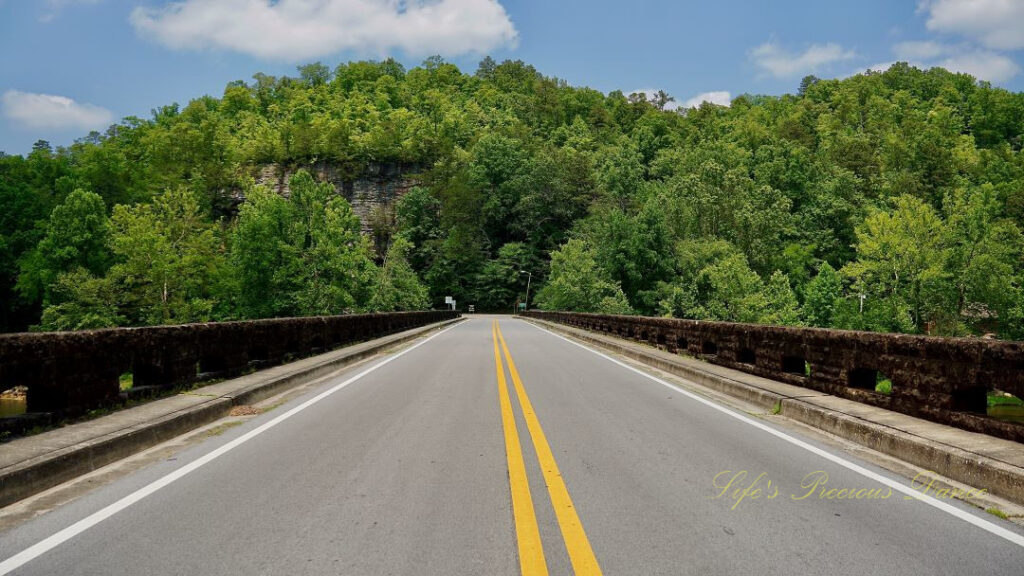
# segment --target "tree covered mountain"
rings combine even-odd
[[[449,295],[478,309],[508,310],[525,293],[525,271],[532,273],[536,304],[546,308],[665,315],[690,318],[945,334],[996,331],[1001,337],[1024,337],[1024,97],[941,69],[922,71],[905,64],[840,80],[803,79],[795,96],[739,96],[731,105],[675,110],[669,96],[606,94],[544,76],[522,62],[484,60],[473,75],[433,57],[410,71],[393,61],[301,66],[297,78],[256,75],[251,83],[232,82],[221,95],[156,109],[150,119],[132,118],[56,151],[42,141],[26,156],[0,156],[0,328],[67,329],[430,307]],[[356,179],[370,163],[389,162],[421,167],[417,186],[372,224],[380,252],[360,233],[360,220],[335,189],[300,169],[325,162]],[[270,163],[296,170],[286,197],[254,184],[254,177]]]

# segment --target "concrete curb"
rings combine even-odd
[[[463,320],[458,318],[413,329],[268,369],[235,379],[200,388],[192,392],[193,396],[210,397],[185,408],[168,411],[144,422],[133,424],[112,432],[99,434],[44,453],[26,446],[45,434],[72,438],[84,435],[74,427],[87,428],[89,424],[141,408],[153,409],[158,403],[177,398],[173,396],[117,412],[108,416],[6,443],[5,449],[26,452],[26,458],[0,468],[0,508],[8,505],[227,416],[232,407],[258,402],[372,356],[387,348],[408,342],[430,332]]]
[[[1024,468],[950,444],[945,441],[915,434],[906,430],[871,421],[843,410],[847,406],[885,412],[887,417],[909,422],[918,420],[913,417],[870,407],[812,390],[779,383],[771,388],[791,389],[792,393],[781,392],[756,385],[761,378],[682,356],[668,357],[669,353],[641,344],[540,320],[524,318],[537,325],[629,358],[711,389],[778,413],[797,421],[938,474],[973,487],[984,488],[990,493],[1024,505]],[[984,436],[928,422],[928,426],[947,428],[950,434],[968,438]],[[1019,454],[1024,452],[1024,446],[1007,440],[984,437],[984,441],[991,441],[1016,448]],[[835,404],[840,409],[832,409],[816,404],[815,401]]]

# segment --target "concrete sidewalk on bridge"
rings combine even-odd
[[[525,319],[537,325],[640,362],[722,394],[739,399],[762,409],[767,413],[781,415],[921,468],[921,472],[931,472],[1006,499],[1024,507],[1024,444],[964,430],[834,396],[825,393],[756,376],[643,344],[585,330],[536,319]]]
[[[244,376],[204,386],[102,416],[0,444],[0,508],[227,416],[233,407],[256,403],[402,344],[460,320],[454,319],[413,329],[258,371]]]

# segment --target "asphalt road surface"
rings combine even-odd
[[[869,574],[878,575],[1024,575],[1024,530],[956,501],[911,498],[922,491],[910,482],[762,418],[728,409],[669,385],[521,320],[475,317],[389,356],[350,370],[296,399],[0,535],[0,574],[70,575],[263,574],[428,575],[602,574],[617,575]]]

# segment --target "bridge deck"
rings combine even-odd
[[[907,499],[908,481],[823,442],[675,388],[521,320],[476,317],[377,363],[356,367],[299,398],[0,535],[0,573],[39,574],[490,574],[746,574],[1018,574],[1024,558],[1024,530],[956,501]],[[523,547],[534,525],[541,551]],[[515,463],[522,461],[524,476],[514,473]]]

